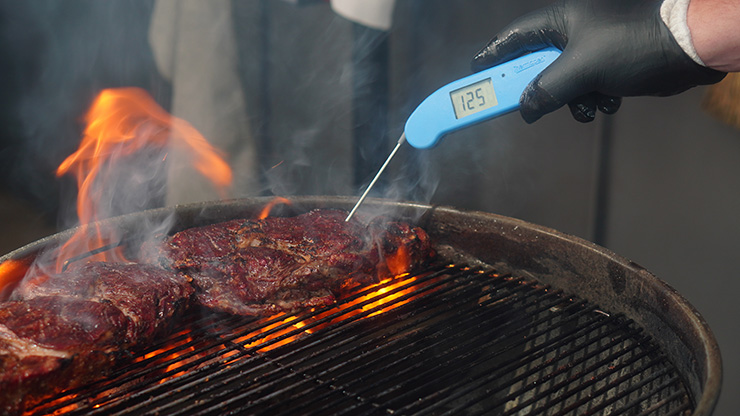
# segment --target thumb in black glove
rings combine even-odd
[[[520,99],[520,113],[526,122],[530,123],[568,103],[575,119],[582,122],[593,121],[597,109],[608,114],[616,112],[621,104],[621,97],[646,95],[665,96],[680,93],[694,86],[719,82],[726,74],[697,64],[684,52],[660,17],[661,0],[561,0],[551,5],[520,17],[502,30],[473,58],[472,67],[474,71],[479,71],[536,50],[551,46],[561,49],[563,54],[539,75],[525,90]]]

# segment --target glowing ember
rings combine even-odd
[[[428,282],[416,282],[420,278],[416,276],[410,276],[408,272],[411,266],[411,256],[406,246],[400,246],[394,254],[385,257],[385,267],[394,277],[388,278],[374,285],[354,291],[354,296],[360,293],[366,293],[349,301],[341,301],[334,307],[317,315],[301,320],[297,316],[280,313],[261,320],[263,326],[234,341],[248,348],[253,348],[259,352],[266,352],[295,341],[304,333],[312,333],[336,322],[347,319],[360,314],[366,314],[359,319],[368,318],[392,310],[409,302],[417,296],[411,296],[405,299],[398,300],[424,287]],[[279,203],[291,203],[287,199],[278,197],[268,203],[260,213],[259,220],[267,217],[274,206]],[[326,322],[316,323],[334,314],[342,315]],[[351,293],[346,299],[352,299]]]
[[[235,340],[238,344],[254,338],[259,338],[243,346],[248,348],[260,346],[285,335],[296,329],[299,329],[306,325],[305,323],[300,321],[275,331],[276,328],[293,321],[297,321],[297,316],[288,316],[286,319],[278,321],[257,330]],[[258,351],[263,352],[269,351],[278,347],[289,343],[297,339],[300,333],[296,333],[286,338],[258,349]],[[262,321],[268,322],[277,318],[288,315],[281,313],[267,318]]]
[[[304,334],[313,333],[334,324],[364,313],[360,319],[364,319],[384,313],[406,304],[416,298],[432,293],[435,289],[427,290],[421,290],[426,286],[434,283],[438,279],[431,279],[419,283],[419,277],[403,274],[384,280],[377,284],[361,290],[355,293],[371,291],[348,302],[341,303],[319,314],[300,320],[297,316],[280,313],[261,320],[260,322],[271,323],[235,340],[238,343],[245,343],[243,347],[252,348],[259,352],[266,352],[290,343],[300,338]],[[337,315],[326,322],[319,322],[333,315]],[[415,292],[419,293],[403,299],[399,299]]]
[[[78,409],[80,405],[74,400],[80,395],[71,393],[53,401],[48,404],[49,408],[55,405],[61,405],[61,407],[55,409],[55,414],[63,414],[66,412],[70,412]],[[29,412],[25,414],[29,414]]]
[[[204,137],[188,123],[167,113],[143,90],[136,88],[104,89],[95,100],[85,117],[87,125],[79,148],[57,168],[57,177],[71,172],[76,176],[78,187],[77,212],[81,224],[89,224],[113,214],[105,205],[111,202],[104,195],[115,191],[110,176],[117,164],[127,164],[133,155],[154,149],[162,154],[158,162],[164,164],[168,148],[182,149],[189,157],[194,167],[214,184],[223,195],[232,178],[231,169]],[[56,270],[61,271],[65,260],[117,241],[118,237],[114,230],[103,233],[101,229],[89,230],[80,229],[61,249],[57,259]],[[98,255],[94,260],[123,260],[121,251],[108,250]]]
[[[269,216],[271,211],[276,205],[280,204],[284,204],[289,205],[293,203],[290,200],[282,197],[276,197],[267,204],[265,206],[260,213],[256,219],[264,219]]]
[[[175,361],[168,365],[165,370],[165,374],[172,372],[188,363],[191,360],[179,360],[179,358],[188,353],[191,353],[195,351],[195,347],[191,345],[184,349],[180,351],[174,352],[166,357],[166,361]],[[186,373],[186,370],[183,370],[176,373],[166,377],[159,381],[159,385],[170,379],[178,377]],[[186,344],[192,342],[192,338],[188,337],[181,344]]]
[[[410,297],[406,299],[400,300],[399,299],[413,292],[418,291],[431,282],[426,282],[422,284],[414,284],[420,278],[417,276],[410,276],[406,273],[384,280],[369,288],[380,287],[378,289],[344,304],[338,305],[340,311],[348,311],[340,318],[343,320],[356,315],[372,310],[374,311],[362,319],[384,313],[401,306],[411,301],[415,297]]]
[[[164,347],[147,353],[140,357],[139,357],[133,361],[137,362],[151,359],[167,353],[173,350],[182,345],[184,345],[192,341],[192,338],[188,335],[182,339],[169,343]],[[180,351],[178,352],[174,352],[166,356],[165,360],[173,357],[171,356],[178,356],[183,354],[186,352]],[[190,330],[184,330],[174,335],[179,336],[186,334],[190,332]]]
[[[410,265],[411,261],[410,255],[406,246],[400,246],[396,252],[392,255],[386,257],[386,264],[388,269],[392,274],[397,275],[401,274],[409,270]]]
[[[194,345],[189,345],[183,349],[182,346],[193,343],[193,339],[189,334],[190,330],[184,330],[175,335],[184,337],[180,340],[169,343],[164,347],[147,353],[142,356],[137,357],[133,362],[139,362],[147,360],[152,360],[158,363],[163,363],[170,362],[162,373],[166,374],[172,372],[188,363],[198,357],[190,357],[187,359],[183,359],[184,355],[194,352],[196,349]],[[168,380],[178,377],[187,371],[183,370],[174,374],[170,375],[159,380],[159,384],[163,383]]]

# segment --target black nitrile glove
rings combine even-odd
[[[694,86],[719,82],[726,74],[698,64],[682,50],[660,17],[661,0],[561,0],[551,5],[520,17],[502,30],[473,58],[472,67],[475,72],[551,45],[562,50],[562,55],[538,76],[525,90],[520,99],[521,115],[529,124],[568,103],[575,119],[582,122],[593,121],[596,109],[609,114],[616,112],[621,103],[621,97],[646,95],[665,96],[680,93]]]

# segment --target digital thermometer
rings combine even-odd
[[[447,84],[430,95],[415,109],[406,122],[404,131],[391,153],[345,220],[349,221],[404,141],[416,148],[423,149],[436,145],[443,136],[449,133],[519,109],[519,100],[526,86],[561,54],[560,50],[550,47],[523,56]]]
[[[416,148],[428,148],[436,145],[444,135],[480,122],[514,111],[519,108],[519,100],[525,88],[531,81],[560,55],[561,51],[555,48],[547,48],[518,58],[455,81],[439,89],[426,98],[415,110],[407,120],[404,131],[408,143]]]

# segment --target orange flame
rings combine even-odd
[[[27,265],[20,261],[12,260],[8,260],[0,264],[0,300],[5,299],[5,289],[10,288],[20,281],[28,270]]]
[[[185,330],[175,335],[186,335],[177,341],[172,342],[163,347],[145,354],[134,359],[135,363],[147,360],[152,360],[157,363],[165,363],[170,362],[163,371],[163,375],[169,373],[187,364],[198,357],[193,356],[186,359],[180,359],[185,355],[193,352],[197,349],[194,345],[190,345],[184,348],[182,346],[192,343],[193,339],[189,334],[191,330]],[[166,381],[183,375],[187,371],[183,370],[163,378],[159,380],[158,384],[162,384]]]
[[[192,360],[180,360],[179,358],[188,353],[194,352],[196,350],[194,346],[190,345],[185,349],[180,351],[174,352],[166,357],[165,360],[170,361],[174,361],[165,368],[164,373],[166,374],[172,372],[190,362]],[[159,384],[161,384],[168,380],[179,377],[187,372],[183,370],[166,377],[159,381]],[[188,337],[178,344],[179,345],[186,344],[192,342],[192,338],[188,336]]]
[[[392,255],[386,256],[386,263],[387,267],[391,274],[398,275],[406,272],[409,270],[411,263],[411,259],[410,254],[406,246],[399,246],[398,250]]]
[[[258,337],[258,339],[243,346],[247,348],[257,347],[268,342],[285,335],[296,329],[299,329],[306,325],[304,321],[298,321],[291,325],[274,332],[261,337],[260,335],[271,331],[283,325],[297,320],[297,317],[292,315],[283,320],[278,321],[236,339],[235,342],[240,343],[245,342],[252,338]],[[296,333],[286,338],[258,349],[258,351],[264,352],[269,351],[294,341],[302,334]],[[283,312],[269,317],[262,321],[268,322],[285,315]]]
[[[264,219],[268,217],[271,211],[276,205],[281,204],[291,205],[292,203],[290,200],[282,197],[275,197],[269,202],[263,208],[257,218],[258,219]]]
[[[242,347],[253,348],[259,352],[266,352],[295,341],[305,334],[309,334],[318,331],[335,323],[343,321],[360,314],[366,313],[363,319],[382,314],[408,303],[435,290],[430,288],[425,291],[419,290],[437,281],[437,278],[418,283],[419,277],[402,274],[382,281],[367,288],[359,289],[356,293],[377,287],[378,289],[361,296],[349,302],[339,304],[317,315],[300,320],[294,315],[289,315],[282,313],[265,318],[261,322],[276,321],[236,339],[236,343],[245,343]],[[339,312],[337,316],[330,320],[316,325],[315,323]],[[398,299],[415,292],[419,293],[404,299]],[[270,343],[279,338],[283,338],[278,341]],[[302,330],[306,325],[311,327]]]
[[[348,302],[339,304],[333,308],[316,316],[299,321],[297,316],[281,313],[265,318],[261,322],[274,322],[237,339],[236,343],[244,343],[245,348],[254,348],[260,352],[265,352],[293,342],[305,333],[311,333],[338,321],[347,319],[370,310],[374,311],[360,319],[364,319],[390,311],[409,302],[417,296],[413,296],[399,301],[398,299],[416,291],[430,282],[414,284],[419,278],[415,276],[410,276],[408,272],[411,268],[411,255],[407,247],[400,245],[396,252],[385,256],[385,266],[392,277],[383,280],[377,284],[355,290],[354,293],[379,288]],[[267,217],[274,206],[279,203],[292,203],[284,198],[276,197],[264,207],[258,218],[263,219]],[[301,331],[304,327],[339,311],[344,312],[341,316],[330,321]],[[270,343],[279,338],[283,338],[278,341]]]
[[[79,149],[64,160],[57,170],[57,177],[71,172],[76,176],[78,187],[77,213],[81,224],[93,223],[106,214],[100,210],[102,191],[111,185],[106,185],[106,168],[123,157],[130,156],[146,149],[166,149],[168,145],[180,148],[190,157],[194,167],[217,187],[222,194],[233,178],[229,166],[199,132],[188,123],[167,113],[143,89],[133,88],[104,89],[95,100],[85,117],[87,125]],[[57,261],[57,271],[61,270],[65,260],[103,246],[117,240],[117,235],[104,236],[97,228],[92,238],[83,230],[78,231],[61,249]],[[105,252],[99,260],[109,260],[110,252]],[[122,252],[112,254],[122,257]]]

